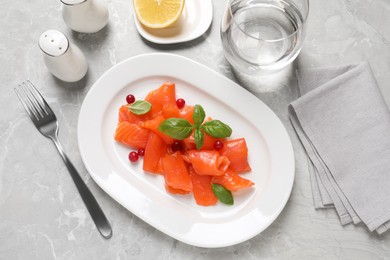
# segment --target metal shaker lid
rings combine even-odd
[[[49,55],[54,57],[63,55],[68,49],[69,47],[69,42],[66,36],[62,33],[56,30],[47,30],[40,36],[39,41],[39,46],[43,52]]]

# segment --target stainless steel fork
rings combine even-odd
[[[63,160],[89,212],[96,226],[103,237],[109,239],[112,235],[112,230],[110,224],[96,200],[91,192],[83,181],[75,168],[66,155],[59,141],[58,134],[59,127],[58,122],[54,113],[42,96],[30,81],[22,82],[17,88],[14,89],[17,95],[34,124],[41,134],[53,141]]]

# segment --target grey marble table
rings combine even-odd
[[[333,210],[314,210],[312,200],[306,157],[287,117],[287,105],[298,97],[294,73],[287,73],[272,80],[247,79],[236,76],[223,57],[219,35],[219,25],[226,0],[214,0],[214,20],[209,30],[199,38],[187,43],[169,46],[160,46],[144,41],[135,29],[130,0],[106,0],[110,13],[110,24],[102,31],[91,35],[75,33],[66,27],[62,19],[60,1],[34,0],[3,0],[0,12],[0,112],[0,259],[260,259],[381,259],[390,258],[390,231],[381,236],[368,232],[364,226],[341,226],[338,218]],[[124,59],[140,54],[153,52],[168,52],[185,56],[201,63],[241,84],[273,109],[284,123],[292,139],[296,158],[296,176],[291,196],[284,210],[274,223],[262,233],[250,240],[234,246],[220,249],[206,249],[190,246],[170,238],[133,215],[112,199],[94,183],[82,163],[77,144],[77,119],[81,104],[90,87],[103,72]],[[294,67],[313,67],[369,61],[387,103],[390,104],[390,2],[386,0],[310,0],[311,8],[306,42]],[[56,112],[61,125],[60,138],[66,151],[106,213],[113,226],[114,234],[110,240],[103,239],[98,233],[64,165],[51,142],[36,131],[16,97],[13,88],[26,79],[33,80]],[[37,42],[39,35],[47,29],[56,29],[65,33],[86,54],[90,67],[87,77],[76,84],[66,84],[54,78],[45,67]]]

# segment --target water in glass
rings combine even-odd
[[[252,74],[257,73],[270,72],[284,67],[296,58],[302,46],[304,35],[304,23],[306,19],[308,11],[308,0],[234,0],[230,0],[226,9],[221,25],[221,35],[225,56],[232,66],[240,71]]]

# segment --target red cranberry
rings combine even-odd
[[[218,150],[222,149],[224,145],[222,141],[218,140],[216,140],[214,144],[214,148],[217,150]]]
[[[181,98],[180,98],[176,100],[177,107],[180,109],[184,107],[185,105],[185,100]]]
[[[126,102],[129,104],[131,104],[135,102],[135,98],[134,95],[130,94],[126,96]]]
[[[138,153],[133,151],[134,152],[130,152],[128,158],[129,156],[129,160],[132,162],[136,162],[138,159],[139,158]]]
[[[139,148],[137,152],[139,156],[144,156],[145,152],[145,149],[141,148]]]
[[[181,151],[183,148],[181,142],[177,141],[174,141],[172,145],[171,144],[172,151]]]

